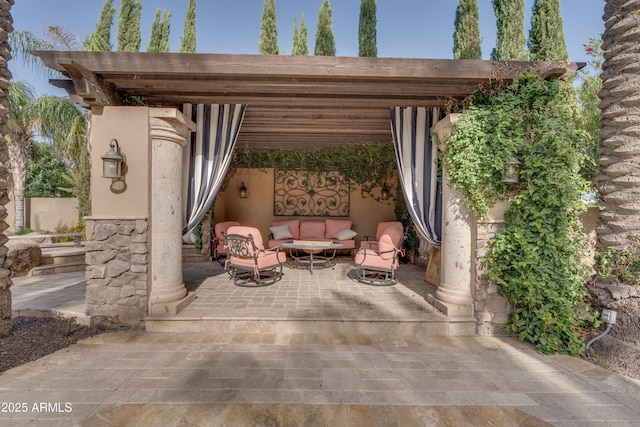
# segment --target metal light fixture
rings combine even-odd
[[[511,159],[505,163],[502,180],[501,181],[505,183],[511,184],[515,184],[519,183],[520,168],[522,164],[516,157],[511,157]]]
[[[242,200],[243,199],[247,197],[247,189],[245,186],[244,182],[242,182],[242,184],[239,190],[239,196]]]
[[[126,157],[124,153],[120,151],[119,145],[116,139],[112,139],[109,144],[110,150],[100,158],[103,160],[103,173],[101,177],[119,180],[123,179],[122,168],[123,164],[126,163]]]
[[[389,191],[386,185],[386,181],[383,185],[381,192],[381,199],[384,200],[388,200],[389,196]]]

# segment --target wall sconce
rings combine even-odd
[[[239,190],[239,197],[242,199],[247,198],[247,189],[245,186],[244,182],[242,182],[242,184]]]
[[[522,164],[516,157],[511,157],[511,159],[505,163],[502,180],[500,180],[504,183],[511,184],[516,184],[520,182],[519,178],[520,168]]]
[[[123,163],[126,163],[126,157],[124,153],[120,151],[119,145],[116,139],[112,139],[109,144],[110,150],[100,158],[103,160],[103,173],[101,177],[119,180],[123,179],[122,170]]]
[[[388,200],[389,196],[389,191],[386,185],[386,181],[383,185],[381,192],[381,199],[384,200]]]

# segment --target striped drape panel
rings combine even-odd
[[[220,105],[186,104],[182,106],[184,114],[196,123],[196,131],[191,133],[191,139],[189,147],[190,152],[188,193],[187,198],[187,222],[182,234],[190,232],[203,219],[214,200],[220,188],[231,162],[237,138],[247,105],[232,105],[226,104]]]
[[[391,127],[394,140],[399,177],[408,211],[414,223],[419,234],[428,241],[439,246],[441,242],[442,204],[441,184],[438,179],[438,148],[432,141],[430,131],[436,110],[423,108],[391,107]]]

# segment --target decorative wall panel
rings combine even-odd
[[[274,216],[315,216],[348,217],[350,200],[349,181],[345,179],[336,171],[326,171],[318,174],[297,170],[290,171],[276,170],[274,174]]]

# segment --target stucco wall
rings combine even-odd
[[[149,107],[105,107],[92,109],[92,126],[91,130],[92,152],[92,167],[91,174],[92,196],[92,216],[107,217],[147,216],[149,203],[150,150]],[[118,142],[121,150],[126,156],[126,166],[124,170],[124,181],[119,181],[102,178],[102,161],[100,157],[109,151],[109,142],[115,138]]]
[[[54,232],[64,227],[72,226],[78,222],[78,201],[74,198],[25,198],[25,226],[34,230],[43,231]],[[12,199],[6,206],[8,215],[6,221],[9,225],[7,232],[11,233],[15,232],[15,206]]]
[[[227,189],[218,195],[215,203],[214,214],[215,221],[234,220],[243,224],[257,227],[266,240],[272,222],[292,218],[283,216],[273,216],[274,175],[272,169],[265,171],[254,169],[239,169],[230,180]],[[378,222],[395,220],[394,205],[392,198],[386,201],[377,201],[370,197],[363,198],[360,193],[360,188],[356,187],[351,191],[350,202],[350,214],[348,218],[353,221],[352,229],[358,233],[356,237],[357,247],[364,235],[375,235]],[[243,181],[247,190],[247,198],[242,200],[239,196],[239,190]],[[321,220],[326,217],[306,217],[300,217],[301,220]],[[389,188],[395,188],[395,183],[388,183]]]

